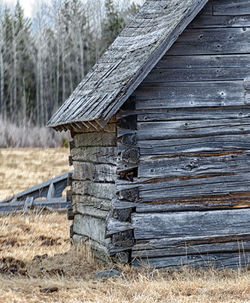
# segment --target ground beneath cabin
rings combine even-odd
[[[72,248],[69,237],[69,227],[71,223],[67,219],[65,213],[38,213],[27,215],[23,214],[0,216],[0,303],[14,302],[18,303],[49,302],[86,302],[125,302],[148,303],[158,302],[179,303],[214,303],[218,302],[229,303],[250,302],[250,270],[245,269],[216,271],[211,269],[205,271],[186,268],[179,270],[156,270],[145,268],[138,269],[117,265],[122,274],[120,277],[107,280],[96,280],[92,279],[95,274],[105,268],[111,268],[113,265],[104,265],[94,260],[88,247],[76,247]],[[67,162],[68,152],[63,150],[1,150],[1,174],[11,168],[4,159],[19,159],[14,164],[15,173],[1,180],[0,197],[6,189],[12,183],[13,192],[19,191],[43,181],[63,172],[67,171]],[[15,180],[19,180],[19,176],[23,182],[17,182],[15,188]],[[31,162],[35,164],[32,168],[27,166]],[[58,163],[59,169],[53,167],[54,163]],[[47,168],[51,173],[44,175]],[[37,155],[42,159],[39,165]],[[34,177],[26,177],[27,174]]]

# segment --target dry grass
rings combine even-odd
[[[140,303],[167,302],[171,303],[194,302],[210,303],[221,302],[229,303],[250,302],[250,278],[249,271],[245,270],[234,271],[230,270],[217,271],[213,269],[205,270],[196,270],[185,268],[177,271],[163,270],[155,270],[147,268],[135,269],[128,266],[117,266],[123,272],[121,277],[107,280],[103,279],[98,281],[92,279],[93,275],[104,268],[103,264],[99,263],[93,259],[89,250],[85,247],[79,247],[71,248],[70,241],[68,237],[69,225],[65,214],[49,213],[28,215],[23,214],[0,217],[0,302],[68,302],[135,302]],[[58,291],[50,294],[42,293],[40,289],[57,287]]]
[[[196,270],[184,267],[180,270],[155,270],[147,268],[134,269],[128,266],[117,265],[122,272],[121,277],[108,280],[101,280],[97,281],[92,279],[93,275],[104,268],[104,265],[95,261],[87,247],[72,247],[69,238],[69,227],[70,223],[66,218],[66,214],[50,213],[38,213],[29,215],[23,214],[0,216],[0,303],[65,302],[69,303],[78,302],[120,302],[153,303],[157,302],[180,303],[192,303],[196,302],[207,303],[245,303],[250,302],[250,273],[248,269],[238,271],[228,270],[217,271],[213,269],[205,270]],[[1,173],[0,192],[1,196],[9,190],[8,195],[43,181],[49,178],[68,170],[67,162],[68,150],[49,150],[25,149],[23,150],[1,150]],[[55,293],[42,293],[41,289],[55,287]],[[106,265],[107,269],[113,265]]]
[[[45,127],[39,127],[35,126],[30,123],[21,123],[20,125],[16,125],[8,121],[3,120],[0,116],[0,148],[9,148],[38,147],[42,148],[49,147],[61,147],[68,143],[70,136],[69,132],[63,132],[61,133]]]
[[[24,190],[70,170],[68,163],[68,158],[69,152],[67,148],[47,149],[40,149],[36,148],[30,149],[26,148],[22,149],[0,149],[0,200],[6,198]]]

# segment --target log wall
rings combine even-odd
[[[250,256],[250,127],[249,69],[250,65],[250,1],[215,0],[210,2],[184,32],[173,46],[161,60],[134,93],[134,108],[123,107],[117,116],[118,119],[136,121],[135,133],[127,132],[127,141],[132,142],[140,155],[139,162],[135,165],[136,175],[130,180],[120,180],[120,200],[115,202],[117,207],[129,209],[131,213],[125,225],[113,220],[110,224],[110,234],[119,228],[132,233],[135,243],[132,247],[131,259],[134,265],[146,261],[157,267],[162,267],[180,264],[230,266],[234,267],[248,264]]]
[[[70,161],[74,167],[74,171],[71,182],[72,194],[71,200],[73,207],[73,223],[71,231],[71,236],[75,242],[89,242],[98,258],[107,259],[108,253],[108,247],[110,240],[105,237],[106,226],[105,222],[111,207],[111,201],[114,196],[116,191],[115,186],[117,162],[116,133],[116,123],[109,123],[104,130],[90,129],[80,129],[72,131],[73,136],[73,140],[71,144],[71,150]]]

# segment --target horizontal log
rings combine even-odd
[[[31,205],[26,205],[26,200],[22,201],[5,202],[1,202],[0,205],[0,213],[7,213],[21,211],[31,211],[35,209],[40,209],[61,210],[65,210],[72,204],[69,202],[67,202],[65,198],[60,197],[60,198],[41,199],[35,200],[32,201]]]
[[[109,211],[110,210],[105,210],[101,207],[95,207],[83,204],[84,203],[74,203],[73,208],[74,215],[75,214],[80,214],[84,216],[85,215],[93,217],[98,218],[105,220],[108,215]]]
[[[89,162],[80,162],[74,161],[74,167],[73,180],[81,180],[86,181],[84,180],[89,180],[97,182],[115,182],[116,178],[116,167],[115,165],[105,164],[96,164]]]
[[[167,201],[172,199],[176,199],[178,200],[196,196],[201,198],[208,195],[212,196],[215,195],[230,195],[238,193],[249,193],[249,188],[250,172],[244,172],[246,173],[231,174],[220,176],[208,176],[201,178],[190,178],[176,179],[166,180],[166,181],[150,179],[146,181],[144,179],[144,184],[139,186],[139,193],[140,200],[144,202],[161,201]]]
[[[115,147],[116,145],[116,137],[115,133],[108,133],[96,132],[92,132],[94,133],[90,133],[78,134],[74,136],[74,143],[75,147],[92,147],[90,146],[97,147],[113,147],[111,146]]]
[[[104,183],[96,183],[89,181],[73,181],[72,186],[72,191],[73,195],[87,195],[102,199],[107,199],[112,200],[115,195],[115,193],[116,189],[115,184],[109,183],[110,184]]]
[[[111,201],[109,200],[96,198],[96,197],[85,195],[74,195],[73,194],[72,199],[73,206],[77,204],[82,204],[83,206],[90,207],[95,209],[99,209],[103,211],[109,211],[111,208]]]
[[[226,27],[224,28],[233,27],[250,27],[250,15],[237,15],[237,12],[236,14],[228,15],[205,15],[203,14],[196,18],[191,22],[187,28],[199,29],[204,28],[211,28]]]
[[[128,222],[122,222],[111,217],[108,217],[107,221],[106,222],[106,237],[109,237],[114,234],[130,230],[134,229],[133,228],[132,224]]]
[[[215,136],[221,135],[250,134],[250,118],[232,119],[226,119],[222,116],[220,120],[191,120],[182,121],[142,122],[138,123],[138,129],[137,136],[138,140],[170,139],[175,138],[184,138],[193,137],[191,138],[217,135]]]
[[[137,116],[138,122],[143,122],[164,121],[184,121],[197,120],[195,121],[202,120],[219,120],[223,117],[225,119],[229,119],[250,118],[250,108],[246,106],[238,108],[236,107],[224,107],[216,108],[218,107],[210,108],[188,108],[166,109],[155,109],[137,110]]]
[[[246,27],[240,28],[218,28],[196,29],[186,29],[168,52],[169,55],[198,55],[205,54],[203,55],[218,54],[244,54],[249,53],[250,48],[249,43],[250,42],[249,33],[250,28]]]
[[[226,136],[228,135],[213,136],[197,138],[176,139],[160,140],[148,140],[138,141],[138,147],[140,147],[140,152],[141,156],[158,155],[177,155],[189,153],[204,153],[213,152],[211,153],[220,152],[240,152],[244,150],[250,150],[250,135],[246,134],[244,135],[234,135]]]
[[[71,154],[72,158],[73,161],[84,162],[91,162],[101,164],[111,164],[116,165],[117,160],[116,159],[116,148],[114,147],[83,147],[81,148],[75,148],[71,150]]]
[[[141,159],[138,170],[138,178],[145,177],[149,178],[178,177],[184,176],[192,178],[193,177],[220,174],[246,172],[247,168],[245,167],[250,167],[250,153],[234,153],[230,154],[223,155],[198,156],[182,156],[174,158],[167,158],[153,159],[151,160],[147,158],[145,160]]]
[[[171,244],[161,248],[157,248],[153,247],[152,249],[148,249],[148,245],[140,245],[140,249],[138,246],[133,247],[132,258],[155,258],[168,256],[193,255],[201,254],[222,253],[229,253],[250,252],[250,236],[248,240],[236,241],[234,242],[229,239],[227,239],[231,242],[221,243],[213,243],[203,244],[195,243],[191,245],[185,244],[176,243],[171,245]]]
[[[158,204],[148,204],[144,203],[136,204],[136,213],[149,213],[170,212],[174,212],[195,211],[216,210],[223,209],[242,208],[250,207],[250,195],[247,196],[239,197],[238,196],[234,197],[214,197],[214,199],[210,199],[206,197],[190,199],[182,201],[178,203],[176,201],[172,201],[172,203]]]
[[[230,268],[238,269],[244,267],[248,265],[250,261],[250,253],[222,253],[220,254],[209,254],[199,255],[201,254],[186,256],[188,255],[182,256],[178,256],[155,258],[146,258],[148,259],[137,258],[132,261],[132,265],[137,266],[147,265],[156,268],[173,267],[182,266],[186,265],[198,268],[200,267],[204,268],[208,267],[225,268],[223,267]]]
[[[250,15],[250,5],[248,0],[229,0],[225,1],[215,0],[212,5],[213,7],[213,15]]]
[[[196,73],[205,68],[207,68],[211,71],[218,68],[231,69],[238,69],[248,67],[250,67],[250,55],[248,54],[212,55],[203,55],[181,56],[172,56],[167,53],[158,63],[155,68],[156,70],[161,69],[171,69],[179,70],[177,69],[184,70],[182,69],[190,70]]]
[[[89,216],[77,214],[74,218],[73,230],[75,234],[81,235],[98,242],[99,243],[107,247],[110,241],[109,239],[105,239],[105,229],[106,223],[105,225],[105,220],[102,219]]]
[[[222,210],[215,211],[193,212],[164,213],[148,214],[141,214],[133,213],[131,217],[132,226],[134,227],[134,233],[135,239],[159,239],[163,238],[174,239],[180,239],[185,242],[185,238],[191,237],[200,239],[208,237],[219,237],[228,236],[226,237],[235,236],[250,236],[250,224],[249,220],[250,212],[250,208],[246,209]]]
[[[243,87],[243,79],[242,81],[202,82],[172,82],[166,83],[144,84],[139,87],[136,92],[137,98],[136,109],[149,109],[174,108],[217,107],[240,106],[245,106],[245,91]]]

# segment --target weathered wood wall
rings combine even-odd
[[[73,140],[71,144],[71,149],[70,162],[74,167],[74,171],[71,182],[72,191],[71,196],[73,207],[73,223],[71,231],[71,236],[75,242],[83,241],[84,242],[89,242],[99,258],[107,258],[108,252],[107,248],[110,240],[105,238],[105,234],[106,226],[105,222],[111,207],[111,201],[115,194],[115,187],[117,162],[116,139],[116,123],[112,121],[102,131],[90,128],[86,129],[79,129],[72,132],[73,136]]]
[[[118,230],[129,231],[136,242],[132,248],[132,259],[134,264],[146,261],[157,267],[185,264],[201,265],[201,263],[234,266],[247,264],[250,257],[250,165],[250,93],[249,89],[250,63],[250,1],[215,0],[209,2],[205,8],[189,26],[135,92],[133,101],[135,108],[123,107],[116,118],[137,121],[134,133],[127,132],[127,142],[132,142],[140,155],[140,161],[130,170],[137,173],[131,180],[127,179],[119,182],[121,190],[119,201],[115,201],[116,207],[130,209],[130,215],[125,224],[118,220],[112,220],[109,225],[110,233]]]

